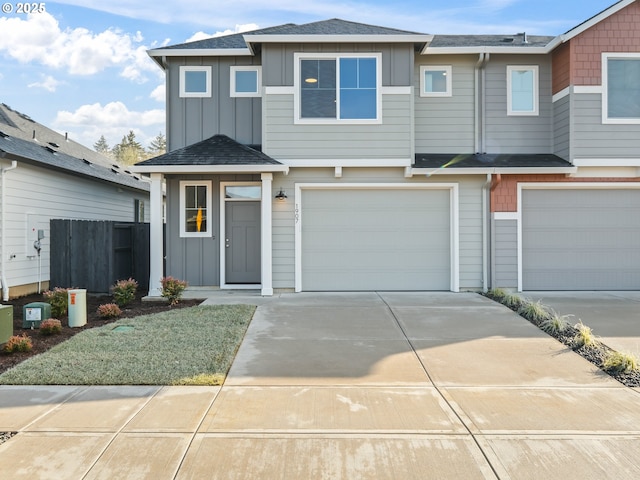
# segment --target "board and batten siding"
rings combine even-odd
[[[509,288],[516,289],[518,286],[518,222],[514,219],[492,219],[492,252],[491,256],[492,260],[492,276],[491,286],[495,288]]]
[[[50,235],[49,220],[54,219],[96,220],[134,222],[135,199],[145,203],[145,221],[149,221],[149,195],[143,191],[136,191],[117,185],[45,169],[19,161],[17,168],[6,173],[6,190],[5,203],[2,207],[2,213],[5,217],[6,234],[2,252],[5,256],[5,264],[8,287],[32,284],[38,281],[38,258],[32,240],[28,238],[28,223],[38,230],[44,230],[45,237],[42,241],[41,260],[41,281],[49,281]]]
[[[597,93],[572,93],[573,124],[572,141],[573,146],[572,151],[573,158],[633,158],[637,159],[640,155],[640,124],[602,124],[602,95]]]
[[[450,153],[454,154],[467,153],[473,153],[475,148],[475,64],[478,56],[417,56],[414,69],[415,133],[415,151],[419,153]],[[429,65],[452,66],[452,97],[420,97],[421,86],[420,67]]]
[[[551,86],[551,61],[549,56],[539,55],[516,56],[512,55],[492,55],[490,60],[486,67],[485,104],[485,152],[492,153],[525,154],[552,153],[553,149],[553,116]],[[539,69],[539,114],[534,116],[507,116],[507,69],[508,65],[537,65]]]
[[[292,289],[295,284],[295,224],[296,218],[295,183],[397,183],[400,185],[408,183],[459,183],[459,285],[461,290],[482,288],[482,206],[481,198],[484,177],[437,175],[428,179],[424,177],[404,178],[403,169],[377,168],[344,168],[342,178],[335,178],[334,169],[308,168],[292,168],[287,176],[274,173],[273,188],[277,192],[281,187],[289,197],[283,202],[273,202],[273,287],[281,289]]]
[[[265,119],[265,128],[263,151],[275,159],[356,159],[405,158],[409,160],[412,155],[411,112],[413,98],[410,94],[390,95],[382,95],[382,124],[366,124],[360,125],[344,124],[298,125],[294,124],[294,95],[271,94],[264,97]]]
[[[191,57],[187,58],[175,57],[167,60],[167,130],[168,152],[195,143],[217,134],[224,134],[244,144],[258,144],[262,142],[261,135],[262,99],[258,97],[230,97],[230,76],[231,66],[248,65],[260,65],[260,56],[250,57]],[[200,98],[181,98],[179,94],[180,80],[180,66],[212,66],[212,97]]]
[[[553,103],[554,119],[554,153],[566,160],[570,160],[571,152],[571,109],[570,96],[568,95]]]

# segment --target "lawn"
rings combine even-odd
[[[44,353],[28,359],[0,376],[0,384],[47,385],[215,385],[223,382],[255,310],[255,306],[243,305],[216,305],[212,306],[198,306],[120,320],[110,324],[84,331]]]

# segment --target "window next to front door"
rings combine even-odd
[[[210,237],[212,233],[211,210],[211,197],[212,185],[211,181],[180,181],[180,237]]]

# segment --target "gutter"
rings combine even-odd
[[[9,297],[9,286],[8,288],[5,272],[5,261],[6,239],[5,217],[6,193],[5,181],[6,173],[9,171],[17,168],[17,161],[13,159],[11,166],[2,168],[0,172],[0,187],[1,191],[0,210],[0,227],[1,231],[0,246],[0,280],[2,284],[2,297],[3,301],[8,301]]]

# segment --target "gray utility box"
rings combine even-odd
[[[39,328],[41,322],[47,319],[51,318],[51,304],[44,302],[35,302],[24,305],[23,310],[23,319],[22,328]]]
[[[13,305],[0,305],[0,344],[6,343],[10,338],[13,334]]]

